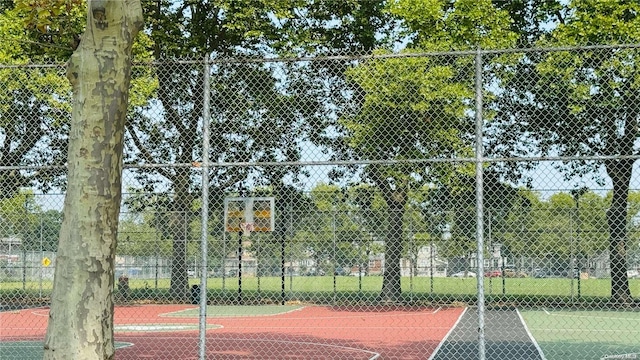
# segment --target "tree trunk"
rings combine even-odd
[[[187,246],[188,237],[185,232],[189,230],[187,222],[188,216],[183,212],[179,212],[172,215],[176,224],[173,228],[175,232],[173,235],[173,246],[170,287],[170,296],[172,300],[182,302],[187,300],[188,290]]]
[[[613,194],[610,207],[607,212],[607,219],[609,231],[609,253],[611,277],[611,302],[615,304],[624,304],[628,303],[632,300],[629,285],[627,273],[627,226],[628,204],[628,194],[633,166],[633,160],[623,159],[624,160],[610,161],[607,165],[607,172],[612,181],[613,187]]]
[[[400,263],[403,250],[403,224],[404,206],[406,201],[401,201],[406,198],[406,194],[399,196],[400,201],[391,197],[387,200],[389,208],[389,213],[388,217],[389,221],[385,237],[385,262],[382,289],[380,296],[381,300],[393,302],[399,301],[401,296],[401,268]]]
[[[172,222],[171,233],[173,240],[173,246],[170,288],[170,298],[175,301],[184,302],[189,299],[189,285],[187,255],[187,243],[190,237],[191,208],[193,200],[193,196],[189,191],[189,186],[190,180],[189,175],[190,169],[178,169],[176,178],[179,180],[175,185],[175,193],[172,205],[172,212],[171,216]]]
[[[73,86],[74,101],[69,139],[68,162],[68,185],[63,212],[64,217],[60,233],[50,313],[44,348],[44,359],[114,359],[113,328],[113,311],[114,263],[121,192],[123,138],[128,98],[131,68],[131,49],[134,38],[143,25],[142,9],[139,0],[90,0],[88,4],[87,27],[79,46],[68,63],[67,75]]]

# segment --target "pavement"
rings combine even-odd
[[[528,333],[526,328],[515,309],[485,310],[485,352],[486,360],[545,360]],[[469,308],[463,315],[459,322],[440,346],[437,352],[429,360],[478,360],[478,318],[477,309]]]

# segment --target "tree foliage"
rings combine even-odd
[[[602,184],[602,169],[612,182],[613,190],[607,221],[610,239],[610,254],[612,282],[612,301],[625,303],[631,298],[626,273],[628,196],[634,160],[628,156],[638,155],[638,88],[637,49],[609,49],[605,47],[571,52],[534,53],[523,57],[519,66],[514,67],[513,78],[505,83],[505,91],[498,102],[500,109],[495,124],[499,130],[494,140],[495,150],[515,154],[523,150],[526,154],[572,156],[591,156],[610,157],[603,160],[575,161],[565,162],[560,168],[569,179],[588,176]],[[610,45],[637,41],[640,37],[639,6],[636,2],[576,0],[568,3],[566,16],[558,26],[536,43],[540,46]],[[518,144],[518,148],[507,146],[505,144]]]
[[[347,133],[346,140],[355,158],[386,160],[449,158],[470,155],[473,123],[469,115],[473,103],[474,57],[437,57],[375,59],[350,69],[346,75],[362,89],[361,107],[355,114],[344,116],[341,122]],[[407,52],[452,50],[466,50],[478,48],[499,48],[513,45],[517,35],[509,31],[509,18],[506,12],[496,9],[490,1],[476,1],[460,0],[451,2],[424,0],[397,0],[389,3],[389,11],[405,25],[405,32],[411,41]],[[390,215],[388,232],[385,237],[387,265],[381,297],[395,301],[400,295],[400,256],[403,252],[403,228],[402,221],[410,190],[428,182],[445,183],[456,171],[451,164],[402,164],[396,165],[368,165],[362,174],[363,178],[378,188],[389,209]]]
[[[32,61],[42,61],[46,59],[25,33],[19,12],[10,8],[0,14],[0,32],[3,38],[0,48],[0,64],[15,66],[0,69],[0,80],[3,85],[0,91],[0,166],[32,166],[38,164],[59,165],[64,163],[66,156],[66,135],[68,127],[70,88],[61,68],[24,68],[19,66]],[[37,179],[45,190],[52,186],[51,180],[55,170],[30,171],[16,169],[0,171],[0,198],[14,196],[20,188],[33,185]]]
[[[374,6],[374,1],[360,7],[357,3],[346,2],[335,8],[328,6],[330,2],[294,2],[270,0],[256,0],[240,3],[233,1],[203,2],[145,2],[155,59],[205,57],[213,59],[234,56],[245,58],[260,57],[275,53],[297,53],[308,44],[322,42],[327,49],[335,45],[319,33],[328,30],[321,25],[333,20],[335,26],[349,28],[349,21],[361,22],[372,16],[369,12],[353,13]],[[287,63],[237,62],[220,62],[211,67],[211,92],[212,136],[216,141],[211,142],[210,158],[220,162],[250,161],[255,163],[300,160],[303,141],[311,141],[321,130],[329,111],[318,95],[317,82],[298,75],[301,71],[295,65]],[[202,63],[193,66],[165,59],[153,73],[158,83],[157,98],[151,98],[148,104],[136,108],[127,127],[129,163],[170,163],[189,164],[200,159],[200,146],[204,67]],[[196,214],[190,210],[197,196],[198,176],[187,167],[139,169],[136,176],[146,192],[162,188],[173,194],[165,209],[178,217],[165,222],[176,227],[170,234],[174,239],[174,260],[172,278],[172,292],[178,297],[185,297],[187,281],[182,233],[177,228],[191,221]],[[287,167],[276,168],[218,167],[210,171],[213,211],[221,214],[222,200],[228,193],[244,194],[249,182],[256,186],[271,186],[274,190],[285,189],[283,178],[290,175],[297,183],[301,168]],[[337,41],[344,46],[356,46],[363,31],[358,24],[358,29],[349,40]],[[336,17],[326,14],[322,9],[336,13]],[[368,24],[368,31],[376,31]]]

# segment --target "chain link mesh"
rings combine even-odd
[[[125,148],[124,191],[115,264],[115,327],[118,358],[195,358],[203,345],[208,358],[391,359],[592,359],[640,357],[638,299],[640,295],[640,192],[635,162],[638,157],[638,48],[629,46],[559,49],[420,54],[372,54],[313,59],[222,59],[210,61],[167,60],[134,66]],[[0,307],[0,358],[12,359],[39,358],[53,276],[65,185],[66,144],[71,106],[64,66],[0,66]],[[224,230],[224,200],[231,197],[275,197],[275,231],[241,234]],[[482,114],[484,155],[475,153],[478,113]],[[210,144],[203,144],[203,107],[210,112]],[[198,312],[203,277],[207,286],[206,320]],[[202,203],[208,204],[207,234],[202,235]],[[199,320],[206,321],[206,344],[199,342]],[[205,75],[210,77],[210,102],[205,104]],[[202,163],[203,148],[209,151],[210,163]],[[201,239],[207,240],[208,254],[201,253]],[[208,187],[209,198],[202,202],[202,186]],[[209,171],[208,183],[202,184],[202,171]],[[481,72],[474,71],[477,59],[482,59]]]

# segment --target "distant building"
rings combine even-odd
[[[610,270],[609,251],[605,249],[603,252],[593,257],[588,259],[588,269],[591,276],[595,276],[597,278],[606,278],[610,277]]]
[[[416,255],[415,264],[412,264],[412,260],[405,258],[401,259],[401,272],[402,276],[427,276],[442,277],[446,276],[448,263],[446,260],[439,258],[437,245],[429,245],[427,246],[420,246]]]
[[[3,237],[5,238],[0,238],[0,253],[11,253],[17,251],[21,249],[22,241],[20,238],[14,237]]]

